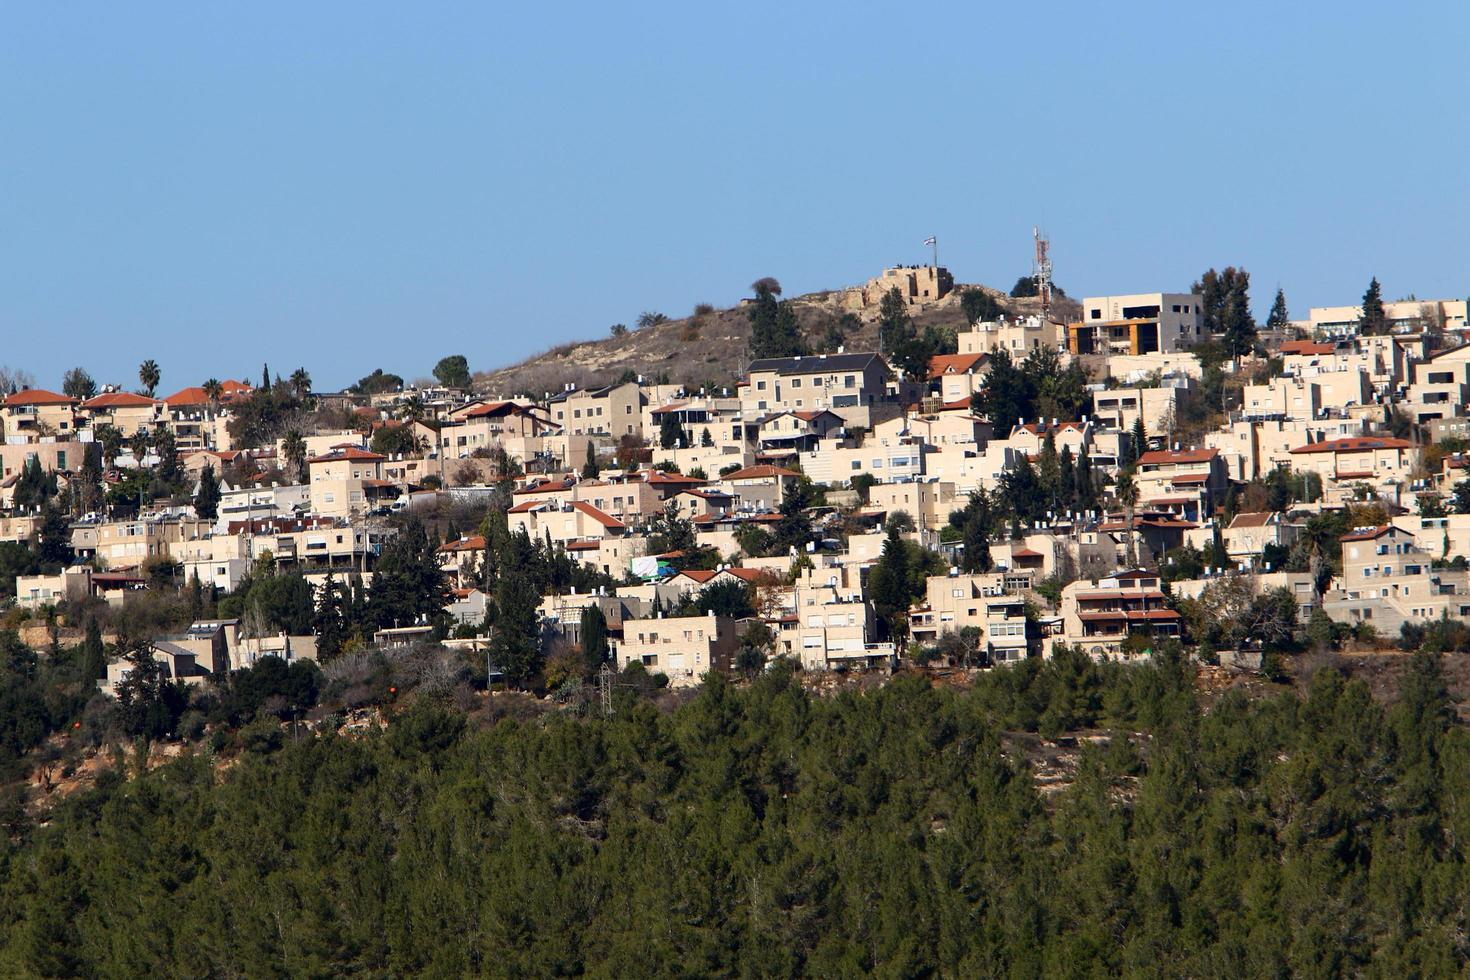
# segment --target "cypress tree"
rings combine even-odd
[[[103,679],[106,675],[106,656],[99,625],[95,617],[89,617],[87,623],[80,656],[83,679],[90,682]]]
[[[580,635],[584,658],[589,673],[597,671],[608,660],[609,648],[607,622],[600,606],[596,603],[591,603],[583,608],[580,618]]]
[[[221,498],[221,492],[212,466],[206,465],[200,476],[199,486],[194,501],[194,505],[197,516],[202,519],[212,520],[217,517],[219,502]]]

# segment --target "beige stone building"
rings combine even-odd
[[[77,427],[76,412],[76,400],[60,394],[40,389],[26,389],[6,396],[0,404],[0,433],[8,443],[35,442],[46,436],[70,437]]]
[[[1384,314],[1392,332],[1418,332],[1426,330],[1462,330],[1466,328],[1467,303],[1462,300],[1409,300],[1384,302]],[[1356,334],[1362,314],[1361,306],[1311,307],[1308,320],[1303,326],[1317,336]]]
[[[388,487],[384,479],[383,466],[387,458],[354,445],[342,445],[307,460],[312,513],[329,517],[351,517],[367,513]]]
[[[1137,570],[1118,573],[1100,580],[1079,580],[1068,585],[1062,590],[1060,608],[1063,631],[1054,640],[1080,646],[1087,654],[1098,660],[1124,659],[1124,643],[1132,632],[1143,632],[1152,637],[1178,637],[1181,631],[1179,614],[1169,607],[1158,576],[1147,571]]]
[[[705,674],[713,670],[729,671],[738,648],[740,624],[736,620],[712,615],[706,616],[632,619],[623,621],[623,637],[612,642],[614,658],[620,670],[637,661],[650,673],[664,673],[672,688],[698,685]]]
[[[1036,316],[1026,316],[1013,319],[1002,317],[998,320],[977,322],[969,329],[957,333],[958,351],[960,355],[984,353],[988,354],[1003,349],[1009,352],[1013,359],[1018,361],[1034,350],[1043,348],[1060,349],[1066,345],[1067,331],[1063,324]]]
[[[891,290],[897,289],[907,305],[921,307],[935,303],[947,296],[954,288],[954,280],[948,269],[932,265],[920,266],[887,267],[881,275],[869,280],[864,286],[846,290],[842,297],[842,305],[849,310],[876,309]]]
[[[1093,392],[1093,417],[1099,426],[1126,431],[1130,431],[1141,415],[1147,432],[1153,435],[1166,434],[1177,422],[1178,405],[1182,389],[1172,386],[1143,387],[1131,386]]]
[[[149,434],[168,421],[167,404],[162,401],[128,391],[110,391],[80,403],[80,413],[91,427],[107,424],[116,428],[127,438],[140,432]]]
[[[929,576],[926,582],[925,599],[910,612],[910,627],[913,639],[921,644],[932,645],[945,633],[974,628],[980,632],[979,651],[986,653],[994,664],[1023,660],[1027,654],[1027,629],[1023,597],[1010,587],[1005,572]]]
[[[638,383],[630,382],[591,389],[570,389],[554,395],[548,400],[547,409],[551,420],[572,436],[601,435],[615,439],[627,435],[640,435],[646,398]]]
[[[900,412],[897,402],[888,398],[888,366],[879,355],[872,353],[840,353],[801,357],[760,359],[750,363],[747,382],[740,387],[742,410],[752,418],[788,411],[831,410],[841,416],[849,426],[866,427]]]

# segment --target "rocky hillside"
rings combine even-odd
[[[704,311],[639,329],[630,326],[627,335],[561,345],[514,365],[475,375],[476,389],[487,394],[540,396],[573,383],[582,388],[609,383],[630,374],[698,387],[725,387],[744,374],[747,364],[750,326],[745,308]],[[854,314],[843,315],[840,290],[804,295],[793,299],[801,324],[814,351],[835,349],[837,336],[848,351],[877,349],[877,307]],[[1038,312],[1035,299],[1013,299],[990,287],[960,286],[942,301],[916,313],[914,319],[920,328],[931,325],[957,330],[966,328],[959,302],[960,290],[981,287],[996,296],[1013,316]],[[1077,304],[1061,298],[1053,306],[1060,314],[1073,315]]]

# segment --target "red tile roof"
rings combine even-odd
[[[82,403],[81,408],[93,411],[101,409],[106,409],[130,407],[153,407],[161,404],[159,400],[131,392],[119,391],[99,395]]]
[[[1154,450],[1142,454],[1137,461],[1138,465],[1170,464],[1182,464],[1206,462],[1212,460],[1218,456],[1218,449],[1208,449],[1178,450]]]
[[[1310,444],[1289,450],[1293,454],[1332,452],[1351,452],[1384,449],[1413,449],[1413,443],[1402,439],[1387,437],[1343,437]]]
[[[438,551],[443,552],[478,551],[484,550],[486,546],[485,539],[477,534],[445,543],[439,547]]]
[[[1354,541],[1373,540],[1391,531],[1391,525],[1385,525],[1369,528],[1357,529],[1340,537],[1340,541],[1347,542]]]
[[[590,504],[580,501],[574,501],[571,506],[576,510],[592,518],[609,530],[625,530],[627,525]]]
[[[929,380],[936,380],[947,374],[962,374],[976,369],[985,363],[989,358],[988,354],[983,353],[967,354],[935,355],[931,357],[929,364]]]
[[[41,389],[26,389],[12,394],[6,397],[3,404],[8,407],[13,406],[42,405],[60,405],[75,404],[76,400],[65,395]]]

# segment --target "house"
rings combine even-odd
[[[632,381],[593,389],[570,388],[551,397],[546,404],[551,420],[571,434],[579,436],[600,435],[616,438],[626,435],[640,435],[642,427],[642,415],[646,397],[638,384]]]
[[[1182,388],[1171,385],[1154,387],[1132,386],[1107,389],[1093,392],[1093,417],[1099,426],[1130,432],[1138,419],[1142,417],[1146,431],[1155,435],[1168,432],[1172,428],[1178,412]]]
[[[622,670],[636,661],[652,674],[661,672],[667,676],[671,687],[695,686],[710,670],[729,671],[738,648],[740,624],[734,619],[712,615],[705,616],[630,619],[623,622],[623,636],[611,643],[616,665]]]
[[[1054,321],[1037,316],[1024,316],[1013,318],[1002,316],[997,320],[977,322],[968,329],[957,333],[958,354],[963,355],[982,353],[988,354],[1003,349],[1009,352],[1013,359],[1019,361],[1032,351],[1043,348],[1058,349],[1064,345],[1066,338],[1065,326]]]
[[[798,660],[806,670],[865,669],[894,665],[896,658],[894,643],[876,642],[877,622],[872,605],[864,600],[861,594],[844,594],[833,584],[822,586],[799,586],[790,590],[790,604],[773,619],[780,654]]]
[[[1120,572],[1100,580],[1080,580],[1063,587],[1060,605],[1062,631],[1054,641],[1077,645],[1096,660],[1125,659],[1129,656],[1125,643],[1133,632],[1152,637],[1176,637],[1180,635],[1180,615],[1168,605],[1157,574],[1142,570]]]
[[[1005,663],[1024,659],[1027,654],[1027,634],[1024,598],[1011,588],[1004,572],[964,574],[955,572],[947,576],[930,576],[926,581],[925,598],[910,612],[910,627],[913,640],[931,646],[945,633],[974,629],[979,636],[977,652],[984,652],[992,663]]]
[[[93,428],[102,425],[112,425],[127,439],[139,433],[150,434],[168,419],[166,402],[128,391],[109,391],[81,403],[80,410]]]
[[[310,457],[307,462],[311,509],[314,514],[335,517],[354,517],[370,511],[380,499],[398,497],[398,490],[383,479],[383,465],[388,457],[348,444],[342,444],[323,454]]]
[[[929,379],[930,390],[939,397],[943,404],[970,399],[983,385],[983,379],[989,368],[989,354],[984,352],[933,355],[930,360]]]
[[[6,396],[0,404],[0,434],[9,443],[35,442],[46,436],[70,436],[76,429],[76,399],[41,389],[25,389]]]

